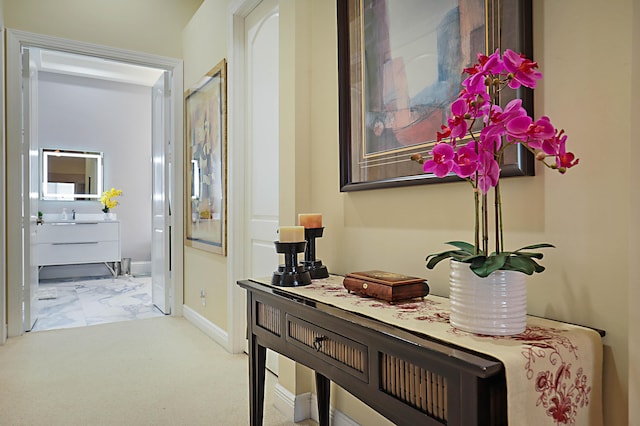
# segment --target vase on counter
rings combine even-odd
[[[479,277],[470,270],[469,264],[451,260],[450,268],[450,322],[453,327],[476,334],[505,336],[522,333],[526,327],[527,304],[526,275],[520,272],[504,270],[497,270],[485,278]]]

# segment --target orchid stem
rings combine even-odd
[[[488,222],[487,199],[487,195],[483,193],[482,200],[482,215],[483,219],[482,224],[482,251],[484,256],[488,256]]]
[[[474,191],[475,219],[474,234],[474,239],[475,255],[479,254],[479,225],[480,220],[479,201],[479,194],[476,188]]]
[[[495,224],[495,239],[496,253],[500,253],[502,249],[503,245],[502,220],[501,198],[500,191],[499,182],[495,185],[494,194],[495,199],[494,202]]]

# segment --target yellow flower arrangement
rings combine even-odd
[[[116,197],[122,195],[122,190],[120,189],[111,188],[110,190],[104,191],[100,199],[101,204],[102,203],[103,207],[102,211],[107,214],[111,209],[116,207],[120,203],[114,199]]]

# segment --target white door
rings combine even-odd
[[[37,319],[38,311],[38,280],[37,237],[37,220],[39,192],[39,164],[37,122],[37,108],[38,78],[37,67],[34,61],[30,59],[29,50],[24,47],[22,57],[22,132],[23,136],[22,145],[22,192],[23,202],[22,206],[23,268],[23,294],[24,306],[23,327],[25,331],[31,330]]]
[[[166,70],[152,89],[152,230],[151,264],[152,278],[152,300],[155,306],[166,314],[171,314],[171,291],[170,224],[170,211],[171,206],[169,178],[170,178],[171,152],[170,136],[171,132],[170,73]]]
[[[274,0],[265,0],[246,17],[245,24],[247,93],[246,129],[247,187],[245,203],[246,219],[245,264],[250,269],[245,271],[247,277],[259,277],[270,276],[277,268],[279,258],[274,246],[279,218],[279,58],[279,26],[278,3]],[[267,351],[267,368],[278,374],[277,354]]]

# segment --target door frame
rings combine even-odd
[[[183,64],[182,60],[144,53],[32,33],[6,28],[6,89],[7,93],[6,152],[7,180],[18,182],[20,178],[20,166],[14,160],[18,158],[21,142],[21,74],[20,70],[21,58],[21,50],[23,46],[62,51],[162,69],[172,71],[171,103],[173,108],[171,137],[174,142],[172,160],[174,167],[173,181],[170,182],[173,204],[171,208],[172,215],[169,219],[172,231],[171,246],[173,269],[171,284],[173,288],[172,315],[181,317],[183,301],[183,191],[182,179],[183,173],[183,150],[181,141],[183,137]],[[6,329],[9,337],[23,335],[23,278],[24,274],[21,255],[22,240],[20,227],[10,226],[6,228],[7,302],[8,309]],[[7,188],[6,223],[13,224],[21,224],[21,201],[23,195],[17,184]]]
[[[227,73],[228,89],[227,105],[229,114],[228,140],[232,142],[228,144],[229,177],[228,182],[228,236],[228,268],[227,299],[229,328],[228,333],[227,350],[233,353],[240,353],[246,350],[246,311],[245,304],[246,292],[235,283],[239,280],[246,278],[245,273],[246,267],[244,258],[245,218],[244,200],[247,182],[244,176],[244,165],[243,161],[246,150],[246,135],[244,123],[244,102],[246,91],[246,72],[245,55],[246,51],[245,28],[245,19],[262,0],[235,0],[229,7],[229,39],[228,53],[229,57]]]
[[[7,186],[5,177],[6,173],[0,173],[0,189],[4,192],[5,196],[0,196],[0,258],[2,261],[0,265],[0,345],[5,344],[7,337],[7,311],[6,307],[7,303],[6,256],[6,205],[5,203]],[[0,27],[0,81],[5,82],[5,40],[6,32],[4,28]],[[0,128],[5,130],[5,85],[0,83]],[[4,166],[6,172],[6,140],[5,136],[6,132],[2,131],[0,137],[0,165]]]

